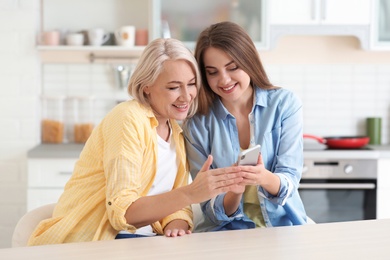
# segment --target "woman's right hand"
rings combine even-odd
[[[190,186],[191,200],[195,203],[199,203],[210,199],[222,193],[232,191],[236,191],[241,188],[239,183],[243,180],[242,173],[240,167],[236,166],[214,169],[209,170],[213,160],[213,158],[210,154]]]

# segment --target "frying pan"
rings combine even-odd
[[[317,140],[320,143],[327,145],[328,148],[339,149],[352,149],[361,148],[369,143],[369,137],[365,136],[352,136],[330,137],[320,137],[313,135],[308,134],[304,134],[303,137]]]

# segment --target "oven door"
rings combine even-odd
[[[376,180],[372,179],[357,180],[331,179],[302,179],[300,183],[299,192],[307,214],[311,218],[317,223],[339,222],[348,221],[372,219],[376,219],[376,189],[377,187]]]

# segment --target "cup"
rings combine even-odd
[[[88,39],[89,45],[96,46],[100,46],[102,45],[109,40],[110,34],[105,32],[105,30],[100,28],[96,28],[88,30]]]
[[[144,46],[148,44],[148,30],[146,29],[137,29],[135,35],[135,45],[138,46]]]
[[[67,45],[74,46],[82,46],[84,43],[84,34],[82,33],[69,33],[66,37],[66,41]]]
[[[370,139],[369,144],[378,145],[382,144],[381,143],[381,129],[382,125],[381,121],[382,121],[380,117],[371,117],[366,119],[366,131],[367,135]]]
[[[56,30],[52,30],[54,31],[47,31],[43,32],[42,37],[42,43],[45,45],[54,46],[59,45],[60,41],[60,32]]]
[[[129,47],[134,47],[135,43],[135,26],[123,26],[115,31],[115,36],[117,44],[122,46]]]
[[[105,46],[111,46],[116,45],[115,40],[115,34],[113,33],[109,33],[109,37],[107,41],[102,44]]]

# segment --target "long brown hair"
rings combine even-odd
[[[251,38],[242,27],[232,22],[225,21],[211,25],[200,33],[197,41],[194,55],[198,63],[203,85],[200,90],[198,108],[198,113],[206,115],[214,99],[218,97],[212,90],[207,82],[206,73],[204,62],[204,53],[207,48],[212,47],[220,49],[229,55],[239,67],[249,75],[252,87],[256,86],[265,89],[275,88],[270,82],[261,62],[258,52]]]

